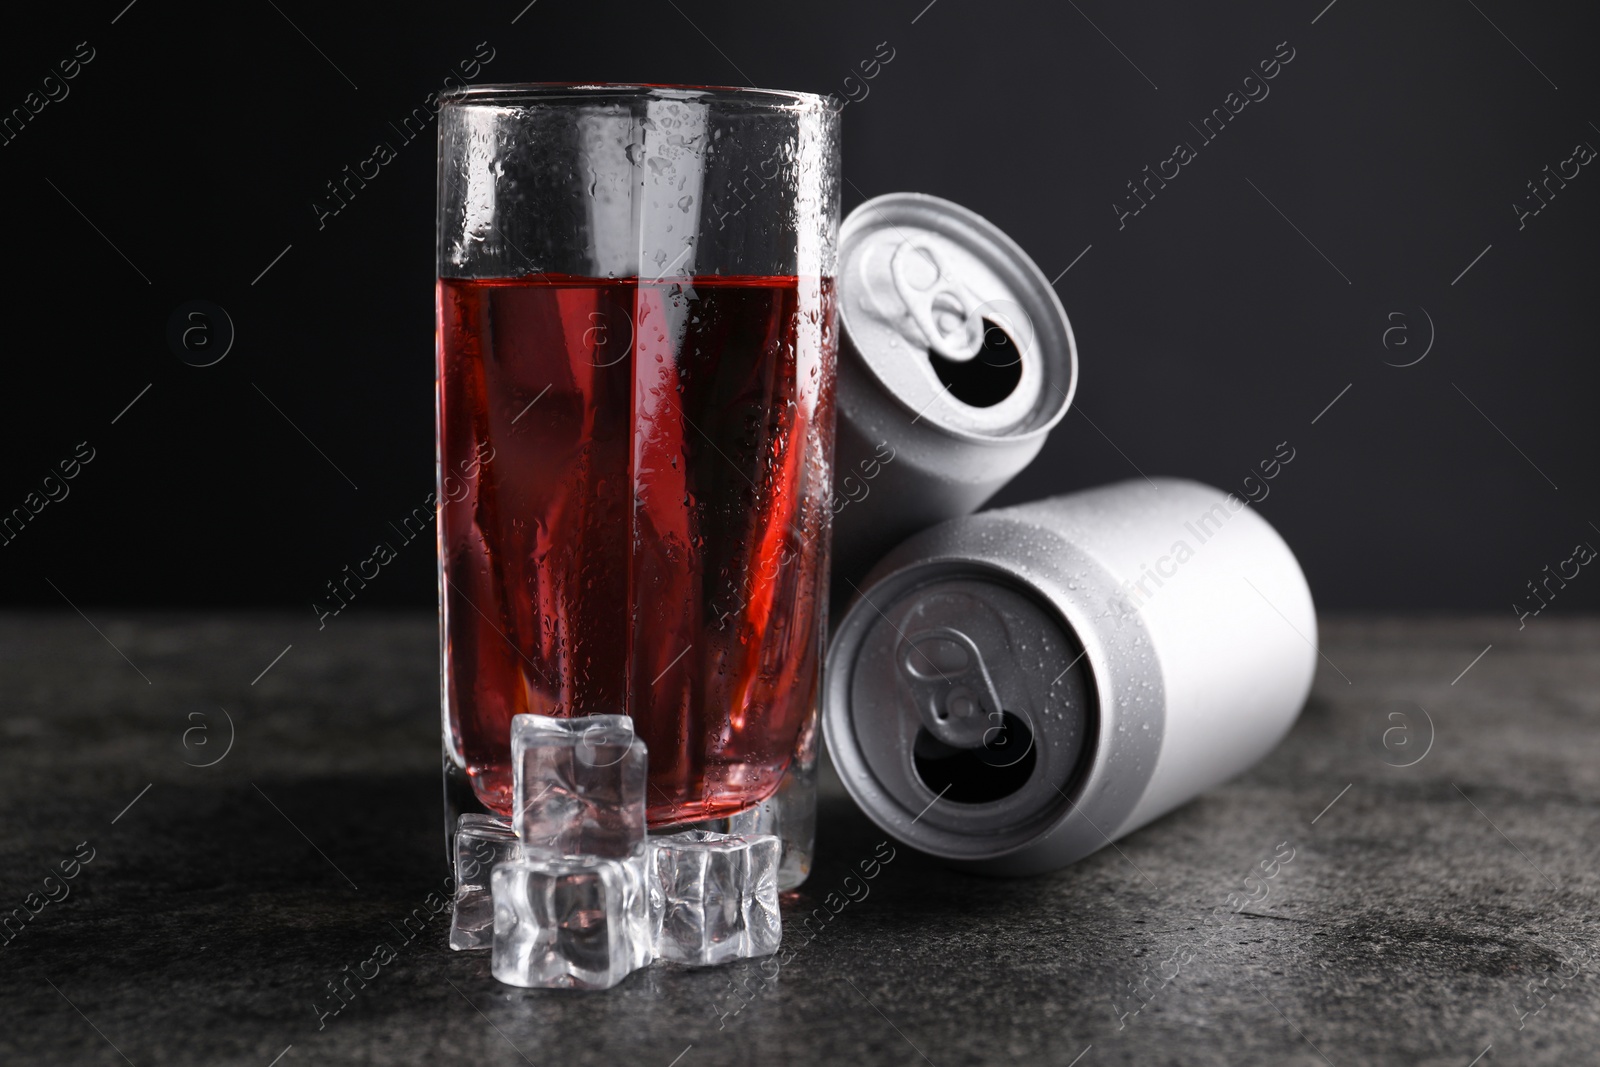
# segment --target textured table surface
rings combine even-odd
[[[519,990],[492,981],[486,957],[446,949],[447,914],[417,923],[444,878],[438,779],[436,630],[427,615],[336,619],[321,633],[300,616],[88,613],[0,617],[0,908],[39,912],[0,939],[0,1062],[24,1064],[481,1063],[668,1067],[830,1062],[909,1064],[1467,1064],[1593,1062],[1599,1049],[1600,621],[1568,621],[1353,619],[1326,622],[1315,695],[1289,738],[1254,770],[1067,870],[1020,882],[955,874],[901,847],[869,882],[849,875],[887,847],[836,787],[823,798],[816,871],[784,907],[788,963],[691,970],[650,967],[604,995]],[[372,959],[380,943],[395,956],[335,1015],[328,986]],[[74,878],[46,883],[65,860]]]

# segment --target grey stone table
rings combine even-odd
[[[823,798],[815,874],[784,906],[788,961],[692,971],[653,966],[606,995],[527,991],[497,985],[483,956],[449,952],[446,916],[430,912],[442,882],[435,624],[425,615],[336,619],[320,632],[302,616],[88,613],[0,617],[0,908],[13,917],[0,940],[0,1062],[8,1064],[390,1064],[679,1065],[810,1063],[1273,1064],[1567,1064],[1600,1058],[1597,832],[1600,826],[1600,622],[1539,620],[1519,632],[1512,620],[1329,620],[1315,694],[1289,739],[1253,771],[1068,870],[1024,881],[998,881],[950,872],[904,848],[893,852],[835,786]]]

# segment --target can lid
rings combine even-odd
[[[847,660],[829,665],[848,676],[831,683],[828,716],[830,746],[857,799],[874,796],[874,818],[887,818],[902,840],[951,859],[979,859],[1015,851],[1055,826],[1068,807],[1095,730],[1094,689],[1081,644],[1061,617],[1011,582],[979,569],[947,568],[870,606],[857,604]]]
[[[841,227],[837,293],[841,328],[856,356],[898,402],[930,424],[957,435],[1012,437],[1046,431],[1066,413],[1078,375],[1075,340],[1060,301],[1040,270],[1016,243],[978,214],[951,202],[924,194],[894,193],[870,199],[851,212]]]

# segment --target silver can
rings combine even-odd
[[[1305,577],[1285,542],[1242,498],[1191,481],[1132,481],[947,522],[913,537],[881,560],[837,628],[826,663],[822,717],[829,750],[847,790],[879,828],[911,847],[985,873],[1019,875],[1055,869],[1080,859],[1249,767],[1274,747],[1291,726],[1308,695],[1317,659],[1315,610]]]
[[[1023,249],[985,219],[954,203],[923,194],[895,193],[870,199],[851,212],[841,227],[837,291],[841,345],[836,384],[837,430],[833,535],[834,603],[845,604],[868,568],[905,537],[939,522],[975,511],[1038,454],[1050,429],[1065,415],[1077,383],[1077,353],[1070,323],[1051,285]]]

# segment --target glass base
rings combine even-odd
[[[455,764],[448,752],[444,752],[443,759],[444,835],[446,847],[445,857],[448,869],[453,875],[455,867],[455,835],[459,817],[468,813],[493,814],[477,797],[465,770]]]
[[[814,850],[817,798],[817,749],[814,719],[778,790],[764,802],[733,815],[663,828],[659,832],[672,833],[699,830],[729,834],[770,834],[779,838],[782,848],[777,888],[787,890],[799,887],[810,874]],[[447,866],[454,872],[454,839],[458,818],[465,813],[491,814],[475,794],[467,774],[446,753],[443,763],[444,824]]]
[[[780,891],[799,887],[810,874],[814,850],[817,798],[817,765],[816,746],[806,745],[792,763],[776,793],[756,806],[733,815],[665,828],[661,832],[672,833],[699,830],[728,834],[770,834],[779,838],[782,849],[777,884]]]

